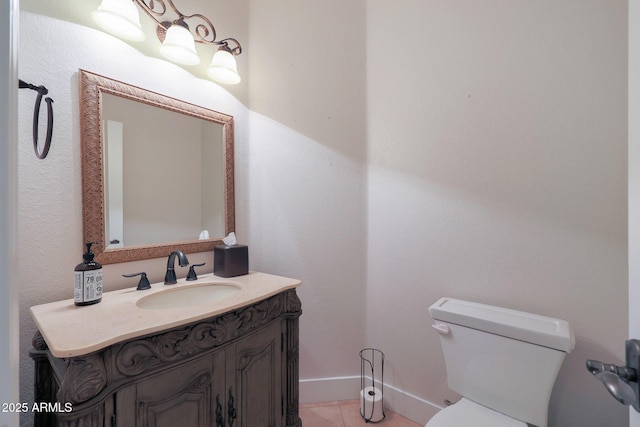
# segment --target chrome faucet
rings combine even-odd
[[[184,253],[179,250],[175,250],[168,256],[167,269],[164,281],[164,285],[176,284],[177,280],[175,270],[175,259],[177,255],[179,264],[182,268],[190,264],[187,258]]]

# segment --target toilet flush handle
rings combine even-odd
[[[434,329],[439,333],[443,335],[447,335],[450,333],[450,329],[448,326],[448,325],[441,323],[436,323],[438,324],[433,324],[431,325],[433,329]]]

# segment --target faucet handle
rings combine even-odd
[[[147,277],[146,272],[138,272],[140,273],[126,274],[121,275],[124,277],[135,277],[139,275],[141,276],[140,280],[137,286],[137,290],[144,290],[152,288]]]
[[[190,267],[186,280],[188,281],[192,281],[197,280],[197,276],[194,267],[200,267],[205,265],[207,263],[205,262],[206,263],[196,264],[192,264]]]

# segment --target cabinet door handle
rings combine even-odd
[[[215,412],[216,416],[216,427],[224,427],[225,420],[222,414],[222,406],[220,402],[220,397],[219,393],[216,397],[216,408]]]
[[[233,427],[234,420],[235,420],[237,416],[237,412],[235,408],[235,400],[232,393],[232,389],[230,386],[229,390],[228,407],[228,417],[229,427]]]

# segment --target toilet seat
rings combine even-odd
[[[527,427],[526,423],[497,412],[464,398],[458,402],[440,411],[424,426],[427,427],[460,427],[464,426],[485,427]]]

